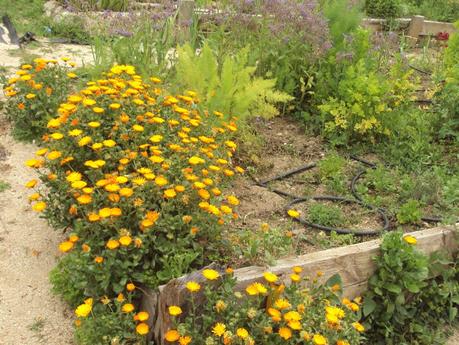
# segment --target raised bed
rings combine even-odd
[[[293,267],[298,266],[302,267],[304,276],[314,277],[319,271],[323,273],[318,281],[324,282],[335,274],[340,274],[343,284],[343,293],[345,297],[353,298],[365,292],[368,280],[376,269],[373,259],[379,252],[381,239],[356,244],[307,254],[277,261],[277,265],[270,267],[250,266],[235,270],[234,274],[238,281],[237,288],[243,290],[248,285],[256,281],[263,281],[263,273],[267,271],[273,272],[288,284],[290,275]],[[164,344],[164,333],[171,328],[171,321],[167,309],[169,305],[184,305],[188,295],[185,286],[187,281],[196,281],[204,283],[204,279],[199,271],[183,277],[175,279],[160,287],[157,292],[146,291],[143,303],[143,309],[148,311],[152,316],[150,326],[153,332],[157,344]],[[458,243],[456,237],[456,232],[453,228],[445,227],[438,227],[409,233],[417,239],[416,247],[425,254],[429,254],[439,250],[446,250],[450,255],[458,251]],[[199,304],[199,296],[195,303]],[[214,266],[213,269],[220,269]]]

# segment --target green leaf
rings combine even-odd
[[[372,313],[375,309],[377,305],[373,299],[371,298],[367,298],[364,300],[363,309],[363,315],[366,316],[367,316]]]

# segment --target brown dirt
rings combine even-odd
[[[32,157],[37,148],[35,145],[15,142],[9,134],[8,123],[0,113],[0,181],[8,183],[11,187],[0,194],[0,276],[0,345],[37,345],[41,344],[52,345],[73,345],[73,311],[62,301],[51,293],[51,286],[48,279],[50,270],[55,266],[59,253],[57,249],[59,242],[63,240],[62,236],[47,225],[46,221],[33,212],[27,202],[27,198],[30,193],[24,186],[25,182],[37,177],[32,170],[24,166],[24,162]],[[23,57],[32,55],[54,58],[69,56],[80,66],[83,61],[90,62],[90,48],[70,45],[56,45],[44,44],[37,48],[20,50],[4,45],[0,45],[0,65],[10,71],[17,67]]]

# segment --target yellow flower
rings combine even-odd
[[[293,218],[299,218],[300,214],[298,211],[291,209],[287,211],[288,215]]]
[[[364,332],[365,330],[364,326],[358,322],[354,322],[353,324],[352,322],[352,326],[359,332]]]
[[[62,155],[62,153],[58,151],[52,151],[48,153],[48,156],[47,156],[49,160],[54,160],[60,158]]]
[[[150,137],[149,140],[154,143],[158,143],[162,141],[163,137],[162,135],[154,135]]]
[[[94,121],[92,121],[88,123],[88,126],[92,128],[96,128],[100,127],[101,123],[100,125],[100,122]]]
[[[78,136],[83,133],[83,131],[79,129],[75,129],[70,131],[69,130],[68,135],[74,137]]]
[[[317,345],[327,345],[327,339],[323,336],[319,334],[315,334],[312,339],[314,344]]]
[[[223,335],[224,334],[226,330],[226,326],[222,323],[216,323],[213,328],[212,331],[213,334],[219,337]]]
[[[134,291],[136,287],[135,286],[133,283],[129,283],[126,285],[126,289],[130,292]],[[143,321],[145,320],[140,320]]]
[[[75,189],[81,189],[87,186],[87,183],[83,181],[76,181],[71,183],[71,187]]]
[[[179,345],[187,345],[191,343],[192,339],[190,336],[184,336],[179,338]]]
[[[107,248],[111,250],[113,250],[119,247],[120,244],[119,241],[111,239],[112,240],[109,240],[106,244]]]
[[[242,339],[246,339],[249,335],[248,331],[244,328],[238,328],[236,331],[236,335]]]
[[[167,198],[173,198],[177,195],[174,189],[168,189],[164,191],[164,197]]]
[[[415,245],[417,244],[417,240],[414,236],[410,235],[407,235],[403,237],[403,240],[407,243],[411,245]]]
[[[103,145],[107,147],[113,147],[117,144],[116,143],[114,140],[108,139],[110,140],[105,140],[103,141]]]
[[[71,79],[77,78],[77,75],[74,73],[70,72],[66,74],[68,75],[67,76]]]
[[[182,314],[182,309],[178,306],[170,306],[168,309],[170,315],[173,316],[177,316],[181,314]]]
[[[113,110],[119,109],[121,106],[121,105],[117,103],[113,103],[109,105],[109,108]]]
[[[149,330],[149,326],[146,323],[142,322],[136,326],[136,332],[141,335],[145,335],[148,334]]]
[[[301,330],[302,326],[300,321],[294,320],[292,320],[288,322],[288,327],[289,327],[293,330]]]
[[[67,181],[69,182],[73,182],[81,180],[82,176],[81,173],[77,172],[73,172],[69,174],[66,178]]]
[[[33,188],[37,185],[38,181],[35,179],[28,181],[25,186],[25,187],[29,188]]]
[[[210,269],[204,269],[202,273],[202,274],[206,279],[211,280],[215,280],[219,278],[220,276],[220,275],[216,270]]]
[[[77,316],[78,317],[87,317],[90,313],[92,309],[92,305],[85,303],[80,305],[76,308],[75,313]]]
[[[281,310],[286,309],[291,307],[291,305],[287,299],[284,299],[280,298],[282,299],[277,299],[274,304],[277,308]]]
[[[88,136],[86,136],[82,138],[78,141],[78,145],[81,147],[88,145],[90,142],[91,144],[92,138]]]
[[[87,194],[84,194],[82,195],[77,198],[78,203],[82,204],[85,205],[83,204],[88,204],[92,202],[92,198],[91,196]]]
[[[88,106],[92,106],[96,104],[96,101],[92,99],[86,98],[88,99],[84,99],[83,102],[84,105],[90,107]]]
[[[119,239],[120,244],[124,246],[129,246],[131,244],[132,240],[133,239],[129,236],[125,235],[126,236],[121,236]]]
[[[229,196],[228,195],[227,200],[230,204],[235,206],[239,205],[240,202],[237,197],[233,196]]]
[[[180,337],[180,335],[178,331],[176,330],[168,330],[165,335],[165,340],[169,342],[173,342],[177,341]]]
[[[99,107],[93,107],[92,109],[94,113],[100,114],[104,112],[105,110],[103,108]]]
[[[122,312],[126,313],[130,313],[130,312],[134,311],[134,305],[129,303],[122,305]]]
[[[285,314],[284,315],[284,320],[287,321],[297,321],[301,320],[301,315],[296,311],[290,311]]]
[[[202,164],[205,163],[205,160],[197,156],[193,156],[188,160],[189,164],[194,165]]]
[[[148,320],[149,318],[149,313],[145,311],[143,311],[139,312],[136,316],[136,318],[137,320],[142,322]]]
[[[290,278],[292,282],[297,282],[301,281],[301,277],[297,274],[292,274],[291,273]]]
[[[36,95],[31,93],[30,93],[26,95],[27,100],[28,99],[32,99],[36,97]]]
[[[291,338],[292,336],[292,332],[289,328],[285,327],[281,327],[278,332],[279,336],[285,340],[287,340]]]
[[[199,291],[201,287],[200,284],[194,281],[190,281],[186,283],[186,289],[193,293]]]
[[[42,201],[35,203],[32,208],[34,211],[39,212],[43,211],[46,207],[46,203]]]
[[[277,281],[278,279],[278,277],[274,274],[270,272],[265,272],[263,275],[266,281],[271,282],[269,283],[273,283]]]
[[[144,131],[144,127],[140,125],[136,125],[138,124],[134,125],[133,124],[132,129],[137,132],[142,132]]]
[[[69,251],[73,248],[74,244],[73,242],[69,241],[65,241],[59,244],[59,250],[64,253]]]
[[[168,184],[168,180],[164,177],[163,176],[159,176],[155,178],[155,184],[159,186],[163,186],[167,184]]]

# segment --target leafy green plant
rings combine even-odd
[[[454,261],[447,260],[439,254],[434,254],[430,259],[415,248],[416,238],[410,235],[403,236],[401,232],[393,232],[385,235],[381,247],[381,255],[374,258],[377,268],[376,273],[369,279],[369,290],[364,298],[363,314],[366,319],[365,325],[369,327],[368,335],[369,341],[373,344],[384,344],[388,345],[403,344],[442,344],[440,335],[442,331],[444,322],[451,322],[457,317],[457,305],[459,301],[459,287],[458,272]]]
[[[317,107],[321,113],[325,134],[330,137],[333,143],[340,144],[346,144],[357,139],[374,141],[378,138],[391,136],[400,123],[400,118],[410,102],[410,92],[414,91],[414,86],[410,79],[411,72],[402,70],[395,64],[390,71],[391,79],[385,76],[367,65],[365,61],[361,59],[346,69],[342,80],[338,82],[337,94],[332,96],[325,102]]]
[[[265,272],[263,281],[259,281],[249,284],[244,291],[236,291],[236,279],[228,274],[222,277],[216,270],[206,269],[201,272],[210,281],[201,286],[193,281],[187,283],[186,302],[182,305],[173,305],[168,308],[173,327],[166,332],[164,339],[172,343],[181,343],[201,345],[216,344],[230,344],[240,345],[260,343],[273,345],[320,344],[359,344],[363,339],[364,328],[358,321],[360,307],[357,302],[346,299],[340,300],[341,278],[337,275],[333,276],[323,285],[319,284],[315,278],[321,276],[320,271],[313,280],[303,276],[301,267],[295,267],[290,277],[291,284],[287,286],[273,273]],[[199,296],[204,302],[198,306],[195,302]],[[197,293],[201,288],[204,293]]]
[[[293,98],[285,93],[274,90],[276,81],[272,79],[264,79],[255,77],[256,67],[248,64],[249,48],[244,48],[233,56],[229,54],[224,58],[223,62],[220,66],[209,44],[205,44],[198,55],[189,44],[178,48],[177,74],[176,79],[179,86],[196,91],[204,107],[212,111],[218,110],[230,116],[236,116],[243,124],[248,117],[256,115],[268,118],[278,115],[279,111],[275,106],[289,101]]]
[[[419,222],[421,219],[422,215],[420,201],[411,199],[402,205],[398,211],[397,215],[397,219],[400,224],[415,223]]]
[[[46,36],[56,37],[66,39],[73,43],[84,44],[88,44],[92,41],[90,35],[85,28],[85,24],[83,20],[79,17],[75,17],[70,20],[66,19],[54,21],[50,20],[48,27],[49,27],[49,32],[45,32]]]
[[[291,253],[293,250],[293,242],[292,237],[287,235],[286,231],[276,228],[271,228],[268,224],[264,223],[257,229],[242,230],[234,234],[229,234],[230,243],[228,245],[230,248],[230,255],[241,258],[243,262],[249,265],[252,264],[266,264],[273,265],[276,260]]]
[[[401,5],[400,0],[365,0],[365,9],[368,16],[372,17],[389,19],[393,19],[399,17],[401,13]]]
[[[10,184],[7,182],[1,181],[0,179],[0,193],[5,191],[9,189],[10,188],[11,188]]]
[[[346,160],[341,156],[336,153],[331,153],[324,158],[318,162],[318,169],[317,176],[318,180],[326,186],[328,192],[332,194],[342,194],[346,193],[347,189],[345,173]]]
[[[23,64],[17,72],[15,77],[7,79],[4,75],[2,78],[4,85],[4,93],[7,97],[5,108],[7,117],[13,124],[13,133],[18,139],[29,141],[40,138],[45,133],[48,120],[55,116],[58,111],[60,103],[64,101],[70,91],[73,79],[77,78],[77,75],[70,70],[74,64],[69,58],[62,58],[66,60],[61,63],[57,60],[48,60],[37,58],[30,64]]]
[[[313,223],[322,225],[332,227],[342,226],[345,221],[345,218],[343,213],[339,207],[326,205],[319,203],[315,203],[310,206],[308,213],[308,220]]]

